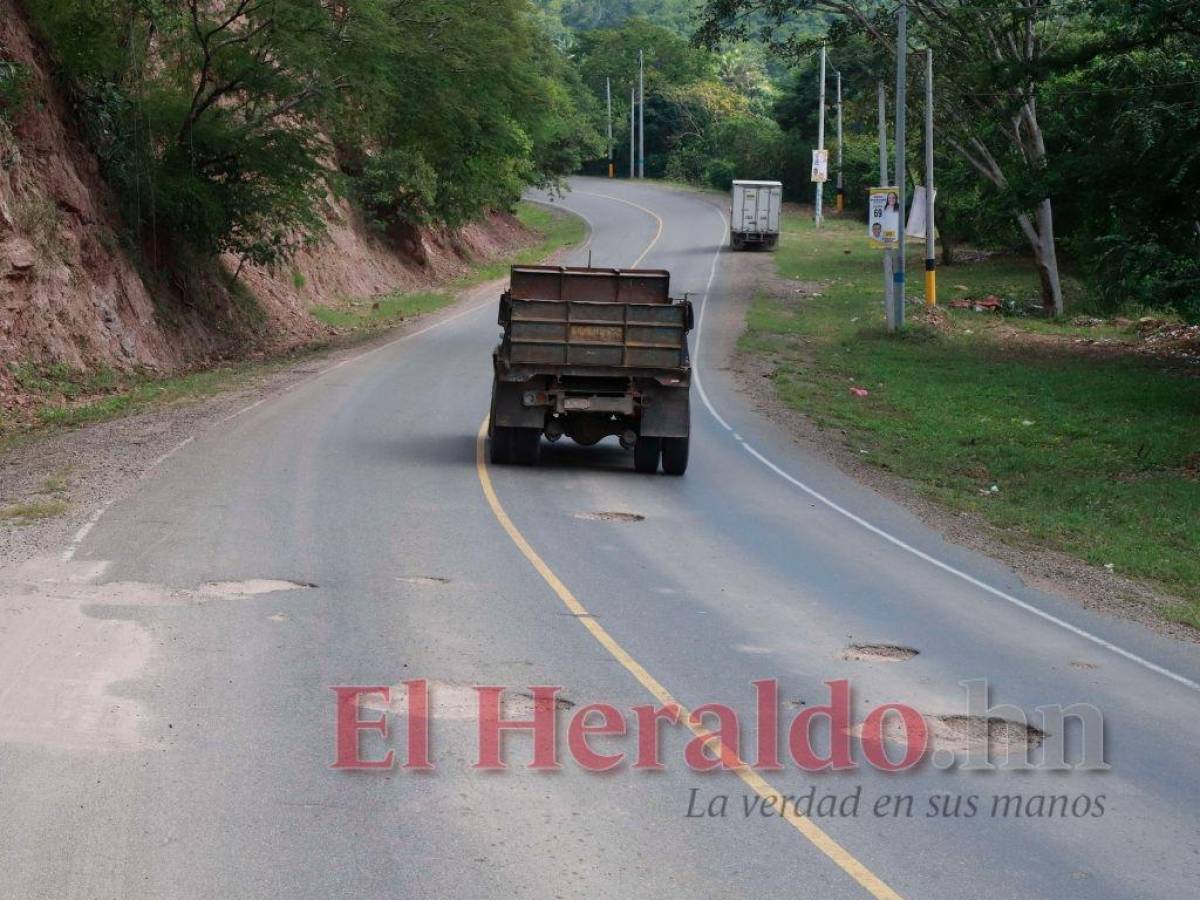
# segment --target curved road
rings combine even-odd
[[[109,509],[50,579],[70,615],[61,628],[71,659],[40,656],[8,667],[46,681],[81,666],[90,676],[53,685],[76,714],[58,722],[49,708],[24,739],[0,742],[0,896],[509,897],[1184,896],[1200,884],[1199,667],[1194,649],[1028,589],[1006,568],[946,542],[910,515],[817,459],[745,404],[723,367],[739,325],[728,291],[722,210],[703,196],[651,186],[578,179],[562,204],[590,221],[595,265],[666,267],[703,313],[692,347],[702,382],[693,392],[692,462],[686,478],[636,476],[618,446],[546,445],[539,469],[480,467],[478,430],[488,403],[496,298],[483,295],[418,332],[331,369],[201,435],[163,462],[132,498]],[[808,775],[791,764],[759,774],[693,773],[682,762],[688,731],[663,725],[665,771],[528,772],[529,738],[505,739],[514,766],[506,773],[476,771],[470,685],[557,686],[573,704],[727,703],[743,715],[743,757],[753,758],[754,680],[779,678],[784,720],[829,698],[828,680],[851,680],[857,722],[882,703],[905,702],[930,715],[965,712],[964,679],[988,679],[992,701],[1022,708],[1091,703],[1103,713],[1108,771],[944,772],[929,763],[895,776],[870,769]],[[418,677],[433,681],[433,773],[333,771],[333,685],[394,685]],[[847,815],[792,823],[744,809],[762,789],[800,796],[837,794]],[[992,817],[991,796],[1012,794],[1087,797],[1085,814]],[[898,663],[843,660],[846,645],[866,641],[915,647],[920,655]],[[875,814],[875,803],[889,795],[913,796],[912,815]],[[963,796],[958,815],[928,815],[933,795]],[[594,744],[633,752],[632,737],[596,739]],[[640,523],[588,517],[595,512],[637,513]],[[404,742],[366,735],[370,754]],[[688,816],[717,806],[728,795],[725,817]],[[845,799],[861,787],[857,816]]]

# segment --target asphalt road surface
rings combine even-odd
[[[723,211],[713,199],[652,186],[579,179],[561,205],[586,217],[594,234],[572,262],[669,268],[675,295],[690,292],[702,319],[692,343],[701,381],[693,389],[691,468],[685,477],[639,476],[613,439],[593,448],[547,443],[538,469],[481,466],[479,428],[488,406],[496,297],[477,297],[410,336],[328,370],[206,432],[163,461],[132,497],[111,507],[65,556],[30,574],[29,640],[0,664],[0,897],[495,897],[1192,896],[1200,882],[1200,672],[1195,649],[1029,589],[1001,565],[947,543],[908,513],[835,471],[751,408],[724,367],[739,325],[729,297]],[[510,771],[477,771],[472,685],[558,686],[571,704],[727,703],[742,715],[743,758],[754,759],[754,680],[779,679],[783,721],[829,698],[828,680],[852,682],[855,723],[883,703],[904,702],[932,717],[966,712],[965,679],[988,679],[992,699],[1030,714],[1043,705],[1093,704],[1103,715],[1107,771],[944,771],[928,762],[899,775],[873,769],[807,774],[783,755],[781,770],[695,773],[684,762],[687,729],[663,725],[663,771],[586,772],[566,755],[560,772],[528,771],[529,736],[506,737]],[[433,771],[334,771],[334,685],[397,685],[412,678],[431,681]],[[763,817],[759,794],[805,795],[837,794],[843,816]],[[1075,811],[992,816],[995,794],[1067,796]],[[920,654],[899,663],[842,658],[850,643],[911,646]],[[364,734],[364,755],[405,748],[400,716],[391,739]],[[606,737],[595,746],[635,752],[634,738]],[[911,817],[883,804],[887,796],[913,797]],[[616,512],[645,517],[639,522],[590,515]]]

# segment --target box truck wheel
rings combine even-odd
[[[513,462],[519,465],[530,466],[536,466],[539,460],[542,429],[536,428],[513,428],[511,441]]]
[[[732,236],[731,242],[732,250],[739,251],[744,248],[744,240],[742,236],[736,234]]]
[[[663,471],[668,475],[679,476],[685,473],[688,465],[689,451],[689,437],[669,437],[662,439],[661,455]]]
[[[495,465],[507,465],[512,463],[512,434],[515,429],[498,425],[493,427],[490,439],[490,461]]]
[[[635,470],[640,473],[653,474],[658,471],[661,446],[661,438],[641,436],[637,439],[634,449]]]

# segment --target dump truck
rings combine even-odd
[[[772,250],[778,245],[782,199],[782,183],[775,181],[760,181],[734,180],[732,189],[730,220],[732,250],[741,250],[749,246],[759,246]]]
[[[552,443],[565,437],[587,447],[614,435],[625,449],[632,449],[635,470],[655,474],[660,468],[671,476],[685,473],[689,457],[691,372],[687,336],[693,325],[692,303],[670,298],[670,274],[664,270],[526,266],[513,266],[509,287],[500,300],[498,323],[504,331],[493,355],[494,378],[489,422],[490,458],[494,464],[537,465],[543,437]]]

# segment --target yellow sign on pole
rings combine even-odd
[[[894,187],[883,186],[870,188],[868,202],[868,235],[871,245],[879,249],[893,249],[899,246],[899,222],[900,218],[899,201],[899,191]]]

